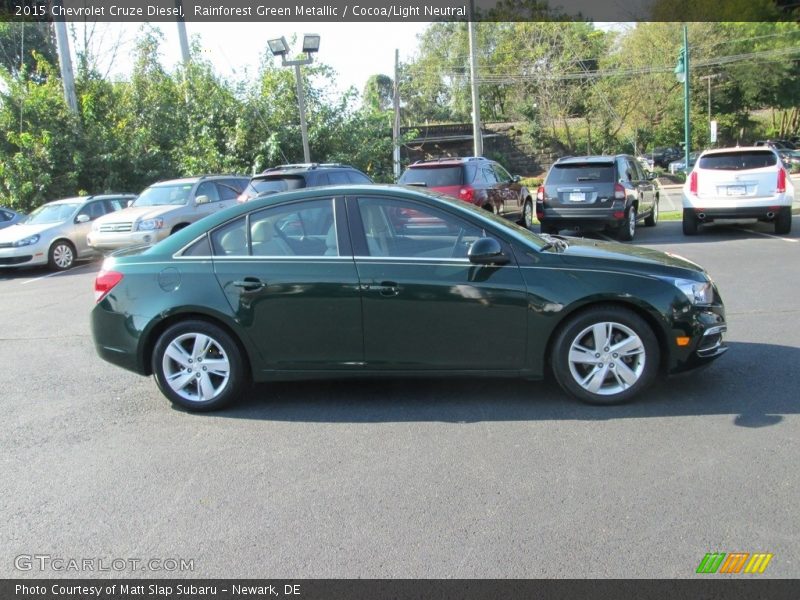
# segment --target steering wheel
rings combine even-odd
[[[451,252],[451,258],[462,258],[459,255],[459,248],[463,240],[465,231],[464,227],[461,227],[458,236]]]

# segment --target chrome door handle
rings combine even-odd
[[[244,280],[235,281],[231,283],[234,287],[238,287],[243,289],[246,291],[256,291],[265,288],[267,284],[259,279],[254,277],[245,277]]]
[[[399,285],[395,282],[388,281],[384,281],[377,285],[373,286],[372,289],[378,290],[381,295],[385,297],[390,297],[399,295]]]

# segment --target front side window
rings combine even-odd
[[[59,223],[68,220],[81,204],[79,203],[61,203],[59,204],[49,204],[41,206],[32,212],[25,221],[28,224],[40,224]]]
[[[469,247],[476,240],[486,234],[483,230],[453,215],[437,209],[412,202],[383,198],[358,198],[358,206],[370,256],[381,257],[431,259],[466,258]]]
[[[187,203],[193,184],[188,183],[186,184],[162,185],[152,186],[148,188],[136,199],[132,205],[137,207],[167,205],[184,205]]]
[[[205,196],[208,198],[208,202],[211,203],[220,201],[220,197],[218,189],[215,183],[211,182],[204,182],[198,186],[195,195],[195,199],[201,196]]]

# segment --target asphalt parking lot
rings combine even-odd
[[[173,410],[152,381],[110,366],[95,355],[88,326],[97,261],[54,276],[43,270],[0,272],[0,395],[6,425],[0,434],[3,486],[0,495],[0,577],[86,576],[82,573],[15,569],[17,555],[45,554],[58,558],[190,559],[195,568],[180,575],[196,577],[375,578],[692,577],[706,552],[769,552],[775,555],[762,577],[800,577],[800,474],[800,376],[800,222],[790,236],[774,236],[770,226],[757,224],[710,227],[694,239],[681,236],[679,221],[637,230],[636,243],[685,256],[705,266],[720,286],[728,313],[730,352],[704,371],[661,382],[635,404],[606,408],[585,406],[566,397],[555,384],[494,380],[463,381],[405,380],[258,385],[236,408],[204,416]],[[166,576],[163,572],[125,570],[91,576]]]

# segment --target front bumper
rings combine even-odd
[[[723,336],[727,331],[727,327],[722,306],[718,306],[698,308],[688,323],[684,323],[675,329],[673,339],[684,336],[690,339],[689,344],[676,350],[671,373],[678,373],[704,366],[712,362],[727,352],[728,347],[724,342]]]
[[[96,250],[103,252],[108,252],[136,245],[152,245],[167,237],[168,232],[162,229],[161,230],[122,232],[107,232],[93,231],[87,235],[87,242],[89,246]]]
[[[0,268],[5,268],[20,267],[46,264],[48,260],[47,249],[40,242],[28,246],[0,248]]]

